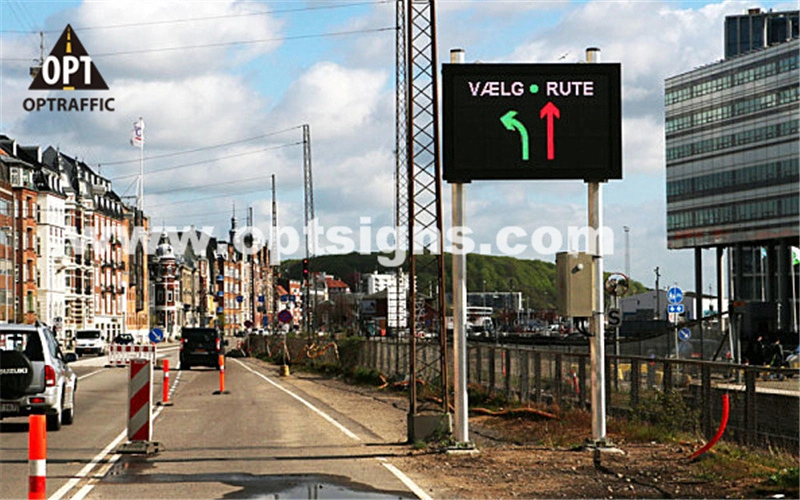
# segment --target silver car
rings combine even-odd
[[[77,382],[77,376],[69,366],[57,342],[49,328],[38,323],[34,325],[10,324],[0,325],[0,418],[26,416],[33,414],[46,414],[47,429],[51,431],[59,430],[63,424],[72,424],[75,412],[75,393]]]

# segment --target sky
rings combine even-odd
[[[304,218],[302,125],[309,124],[316,224],[325,230],[336,227],[352,230],[355,250],[376,250],[379,228],[394,224],[395,74],[395,2],[391,0],[241,1],[38,1],[0,0],[0,131],[24,145],[52,146],[81,160],[112,181],[113,189],[123,197],[135,197],[141,151],[129,144],[134,121],[144,118],[145,211],[157,227],[213,227],[215,236],[226,237],[234,209],[240,226],[252,206],[256,228],[269,235],[272,175],[276,175],[280,225],[301,230]],[[622,68],[623,178],[603,184],[603,222],[613,236],[603,262],[607,272],[625,272],[625,230],[628,226],[630,277],[653,287],[658,266],[662,285],[694,289],[692,250],[667,250],[663,88],[665,78],[723,59],[723,18],[756,7],[778,11],[796,9],[794,2],[614,0],[570,1],[438,0],[436,6],[439,63],[448,62],[451,48],[464,49],[467,63],[583,63],[587,47],[600,47],[600,62],[619,62]],[[581,181],[480,182],[467,185],[467,222],[475,242],[496,256],[503,254],[496,238],[508,227],[520,227],[527,237],[508,239],[520,258],[555,261],[555,251],[567,251],[567,241],[531,238],[551,227],[566,237],[568,228],[587,225],[587,186]],[[109,87],[107,91],[30,91],[29,67],[40,57],[40,32],[46,56],[69,23]],[[25,111],[25,98],[48,97],[114,97],[114,112]],[[704,283],[716,292],[711,252],[704,253]],[[350,248],[323,237],[317,253],[339,253]],[[450,186],[442,188],[445,228],[451,225]],[[372,227],[370,249],[357,237],[366,225]],[[282,258],[298,258],[302,250]]]

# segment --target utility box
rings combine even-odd
[[[594,266],[593,256],[583,252],[561,252],[556,255],[557,310],[560,315],[571,317],[591,317],[593,313],[593,300],[595,291]]]

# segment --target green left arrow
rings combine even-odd
[[[515,110],[510,110],[499,119],[507,129],[511,131],[515,130],[519,132],[521,138],[522,156],[523,161],[529,161],[529,139],[526,127],[518,120],[514,117],[518,114]]]

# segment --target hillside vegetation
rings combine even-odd
[[[520,259],[512,257],[469,254],[467,258],[467,288],[468,292],[516,291],[521,292],[528,301],[528,306],[537,309],[554,309],[556,300],[556,269],[555,262]],[[313,258],[310,265],[311,271],[323,271],[345,281],[353,291],[360,291],[359,277],[376,271],[380,273],[393,273],[397,269],[380,266],[377,253],[369,254],[350,253],[345,255],[324,255]],[[420,291],[425,294],[435,282],[436,258],[431,255],[424,255],[417,258],[418,285]],[[282,263],[282,276],[300,280],[302,272],[302,260],[287,260]],[[444,254],[444,265],[447,292],[451,291],[452,254]],[[639,282],[631,280],[631,294],[644,292],[648,289]]]

